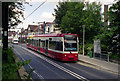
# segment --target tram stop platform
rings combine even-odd
[[[101,60],[95,58],[91,58],[88,56],[84,56],[80,54],[79,54],[78,58],[80,62],[87,63],[89,66],[89,64],[94,66],[96,68],[107,71],[117,74],[119,74],[120,72],[120,65],[117,64],[119,63],[114,63]]]

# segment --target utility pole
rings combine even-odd
[[[3,35],[3,50],[7,50],[8,48],[8,2],[2,2],[2,21]],[[3,55],[3,60],[7,61],[8,59],[8,54],[6,53],[4,54]]]
[[[44,20],[43,24],[44,22],[44,35],[45,33],[45,28],[46,24]]]
[[[85,39],[85,25],[83,25],[83,56],[85,53],[84,49],[85,47],[85,43],[84,45]]]

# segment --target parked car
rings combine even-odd
[[[12,43],[14,44],[18,44],[18,39],[13,39]]]

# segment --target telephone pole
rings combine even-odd
[[[2,35],[3,39],[3,50],[7,50],[8,48],[8,12],[9,14],[8,9],[8,2],[2,2],[2,23],[3,33],[3,37]],[[4,54],[3,55],[3,60],[7,61],[8,59],[8,54],[6,53]]]

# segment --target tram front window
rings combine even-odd
[[[77,51],[77,36],[73,35],[64,35],[64,51]]]
[[[65,45],[64,51],[77,51],[77,43],[71,43],[65,42],[65,43],[64,47]]]

